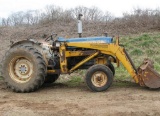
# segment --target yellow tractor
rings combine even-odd
[[[153,63],[150,59],[145,59],[143,63],[137,69],[129,56],[126,51],[124,47],[119,44],[119,38],[116,38],[116,42],[113,42],[113,38],[108,36],[96,37],[88,37],[82,38],[81,34],[82,30],[81,19],[80,21],[80,17],[78,23],[78,28],[79,38],[73,38],[67,39],[60,37],[53,37],[57,34],[53,34],[43,42],[40,42],[32,39],[20,41],[12,44],[10,49],[6,53],[1,63],[1,73],[4,80],[9,88],[16,92],[31,92],[36,90],[44,83],[51,83],[55,82],[58,78],[60,74],[69,74],[73,72],[78,69],[87,69],[85,77],[85,81],[88,87],[93,91],[99,92],[106,90],[111,86],[115,72],[114,65],[113,67],[112,63],[116,63],[118,67],[121,62],[135,81],[135,82],[140,84],[140,86],[145,86],[151,88],[160,88],[160,76],[156,71],[155,73]],[[81,17],[81,15],[78,16]]]

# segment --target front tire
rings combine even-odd
[[[112,72],[107,66],[98,64],[96,65],[94,65],[90,67],[86,73],[86,75],[85,80],[87,85],[92,91],[99,92],[107,90],[109,88],[113,81],[113,74]]]
[[[44,82],[46,71],[46,65],[44,60],[41,54],[35,48],[23,46],[17,46],[15,47],[10,49],[6,54],[2,61],[2,76],[8,87],[12,89],[13,91],[18,92],[24,93],[25,92],[31,92],[37,90]]]

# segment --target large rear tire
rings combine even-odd
[[[13,91],[18,92],[24,93],[25,92],[31,92],[37,90],[44,82],[46,71],[46,65],[44,60],[41,54],[34,48],[21,45],[22,46],[17,46],[15,47],[10,49],[5,55],[2,61],[2,68],[1,72],[2,76],[8,87],[12,89]]]
[[[92,91],[99,92],[107,90],[111,85],[113,81],[113,74],[112,72],[107,66],[98,64],[96,65],[91,66],[88,70],[87,69],[85,80],[87,85]]]

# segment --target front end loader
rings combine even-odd
[[[33,39],[20,41],[15,43],[11,45],[9,50],[6,53],[2,60],[1,65],[1,73],[4,80],[9,88],[16,92],[31,92],[36,90],[44,83],[51,83],[55,82],[58,78],[60,74],[69,74],[73,72],[78,69],[86,69],[85,81],[87,86],[93,91],[100,92],[108,89],[111,85],[113,81],[115,72],[114,66],[111,64],[116,63],[118,67],[122,63],[126,69],[136,82],[134,83],[139,83],[140,86],[144,86],[155,89],[160,87],[160,76],[154,69],[153,63],[150,59],[145,59],[141,65],[137,69],[135,66],[124,47],[119,44],[119,38],[117,37],[115,42],[113,42],[113,38],[108,36],[96,37],[82,37],[81,33],[82,31],[82,25],[79,28],[79,38],[71,38],[67,39],[60,37],[55,37],[57,34],[53,34],[47,38],[42,42],[34,40]],[[78,22],[81,23],[81,21]]]

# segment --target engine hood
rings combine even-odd
[[[67,38],[67,39],[62,37],[58,37],[58,40],[56,41],[63,42],[75,42],[88,43],[112,43],[113,42],[113,38],[111,37],[107,37],[103,36],[101,37],[92,37],[78,38]]]

